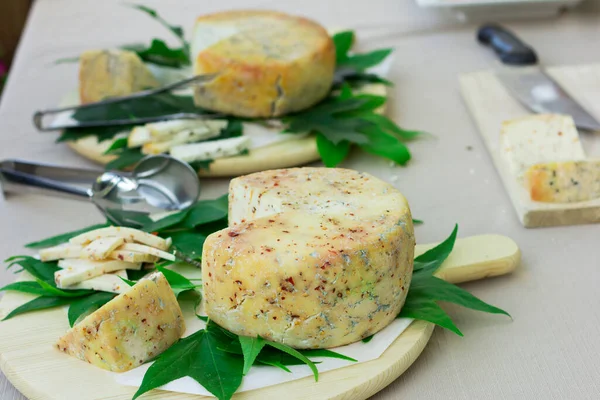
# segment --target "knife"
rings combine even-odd
[[[560,85],[544,72],[538,62],[538,58],[534,49],[519,39],[515,34],[499,25],[493,24],[486,24],[477,31],[477,38],[479,42],[492,48],[504,64],[512,66],[496,73],[497,77],[515,98],[532,111],[538,113],[553,113],[570,115],[578,128],[591,131],[600,131],[600,123],[563,90]]]

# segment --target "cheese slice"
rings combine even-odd
[[[68,289],[72,290],[87,289],[99,291],[118,293],[122,293],[128,290],[129,286],[119,277],[127,278],[126,270],[118,270],[113,273],[109,273],[86,280],[85,280],[73,285],[65,287],[57,286],[62,289]]]
[[[173,135],[171,139],[163,141],[154,141],[144,144],[141,150],[143,154],[160,154],[166,152],[170,149],[175,146],[204,140],[218,136],[221,132],[210,130],[204,127],[181,131]]]
[[[81,253],[82,258],[86,258],[92,260],[103,260],[108,258],[109,254],[119,247],[124,244],[125,240],[121,237],[104,237],[92,241],[85,247]]]
[[[119,260],[134,263],[154,263],[158,261],[158,257],[152,255],[129,250],[114,250],[109,256],[109,258],[115,260]]]
[[[415,244],[410,210],[404,196],[392,186],[368,174],[344,169],[310,168],[296,168],[261,172],[233,179],[230,184],[229,199],[229,228],[210,234],[203,247],[202,268],[205,308],[208,316],[221,326],[239,335],[259,336],[298,348],[324,348],[340,346],[357,341],[382,329],[395,319],[404,303],[411,279]]]
[[[126,95],[146,89],[157,87],[159,83],[147,68],[136,53],[123,50],[89,50],[81,54],[79,70],[79,84],[80,100],[82,104],[100,101],[106,98]]]
[[[190,119],[180,120],[165,121],[154,123],[146,124],[146,128],[150,131],[151,136],[156,139],[168,139],[179,132],[186,131],[194,131],[197,133],[203,133],[207,134],[210,132],[214,132],[218,135],[222,129],[226,127],[228,122],[225,120],[208,120],[198,119],[196,120]]]
[[[197,75],[216,73],[217,77],[206,83],[195,86],[195,102],[198,106],[234,115],[249,117],[265,117],[278,116],[310,107],[326,96],[331,88],[335,66],[335,47],[327,31],[320,25],[307,19],[276,12],[255,10],[251,11],[232,11],[210,14],[197,19],[194,29],[192,41],[193,73]]]
[[[40,260],[45,262],[48,261],[53,261],[61,259],[75,258],[79,258],[83,250],[83,246],[77,244],[65,243],[60,245],[43,249],[39,251]]]
[[[160,273],[154,273],[116,297],[78,323],[57,341],[56,347],[61,351],[101,368],[115,372],[122,372],[130,370],[159,355],[179,339],[185,331],[185,322],[177,300],[165,277]]]
[[[147,254],[164,259],[171,261],[177,261],[174,255],[157,249],[152,247],[134,243],[127,243],[122,246],[119,250],[132,251]]]
[[[144,126],[137,126],[133,128],[128,136],[128,140],[127,145],[129,148],[133,148],[142,146],[147,143],[151,142],[153,138],[152,137],[149,130]]]
[[[63,259],[58,262],[58,266],[62,269],[55,272],[55,281],[57,286],[64,287],[70,286],[83,281],[108,273],[124,269],[132,269],[137,270],[141,269],[141,263],[132,263],[116,260],[94,261],[83,259]]]
[[[537,114],[503,123],[500,136],[501,150],[510,170],[515,177],[521,179],[527,168],[534,164],[557,161],[573,161],[586,159],[573,119],[569,116],[552,114]]]
[[[530,167],[526,173],[526,180],[527,188],[530,194],[531,200],[535,201],[551,203],[570,203],[587,201],[600,198],[600,160],[586,160],[584,161],[572,161],[537,164]]]
[[[86,232],[70,239],[69,243],[84,245],[89,243],[97,239],[109,237],[121,237],[130,242],[136,242],[157,248],[161,250],[167,250],[169,246],[166,240],[157,236],[132,228],[111,226],[111,227],[100,228],[92,231]]]
[[[170,154],[174,157],[186,162],[203,161],[231,156],[239,154],[248,149],[250,142],[250,138],[246,136],[237,137],[212,141],[175,146],[170,149]]]

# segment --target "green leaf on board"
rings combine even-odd
[[[42,296],[49,296],[48,292],[36,281],[17,281],[19,282],[14,282],[5,286],[0,289],[0,291],[15,291],[37,295]]]
[[[150,220],[147,224],[143,225],[141,229],[147,232],[161,232],[170,227],[179,223],[185,219],[190,210],[188,209],[178,212],[172,213],[158,220],[154,221]]]
[[[433,274],[437,270],[450,254],[453,249],[456,240],[458,229],[458,225],[456,225],[453,230],[450,236],[438,245],[415,258],[413,270],[415,272],[425,269],[429,274]]]
[[[110,147],[104,152],[105,156],[107,154],[112,154],[126,148],[127,148],[128,140],[127,138],[119,138],[115,140],[114,140]]]
[[[51,308],[68,304],[74,301],[74,298],[62,297],[52,297],[42,296],[34,299],[14,309],[7,315],[3,319],[3,321],[11,318],[15,316],[23,313]]]
[[[321,157],[322,161],[326,167],[334,167],[340,164],[347,156],[350,150],[350,142],[346,141],[342,141],[337,144],[335,144],[328,140],[325,136],[320,133],[317,133],[316,138],[317,148]]]
[[[131,280],[127,279],[120,276],[118,276],[124,283],[131,287],[135,285],[138,282]],[[147,271],[143,271],[146,273],[147,273]]]
[[[132,166],[138,162],[146,156],[141,153],[140,148],[127,148],[121,149],[112,153],[118,157],[108,162],[105,166],[106,171],[114,170],[120,170]]]
[[[332,36],[332,40],[334,44],[336,51],[336,64],[339,64],[347,59],[347,54],[351,48],[354,42],[354,36],[355,36],[353,31],[344,31],[336,33]]]
[[[15,256],[4,261],[9,263],[7,270],[16,264],[20,266],[34,277],[51,285],[55,285],[54,280],[54,273],[60,269],[55,262],[43,262],[32,257],[28,256]]]
[[[172,289],[175,291],[177,290],[176,294],[182,291],[192,290],[196,288],[196,286],[189,279],[178,273],[172,270],[168,269],[158,266],[155,268],[164,275]]]
[[[68,315],[69,325],[72,327],[81,316],[94,311],[110,301],[117,295],[115,293],[101,292],[97,292],[72,302],[68,310]]]
[[[49,238],[34,242],[29,243],[24,246],[27,248],[43,248],[55,246],[66,242],[70,240],[70,239],[83,233],[89,232],[89,231],[102,228],[108,226],[108,224],[97,224],[81,229],[66,233],[53,236]]]
[[[373,339],[374,335],[370,335],[370,336],[363,338],[362,341],[363,343],[367,343],[371,341]]]
[[[261,351],[265,345],[265,340],[260,337],[255,337],[239,336],[239,340],[243,354],[244,360],[243,374],[246,375],[255,361],[258,355]]]
[[[80,297],[88,295],[94,292],[94,290],[65,290],[57,288],[54,283],[51,284],[39,279],[36,279],[36,282],[46,291],[49,296],[66,297]]]
[[[336,64],[336,68],[351,68],[357,71],[363,71],[369,68],[379,64],[385,60],[389,56],[393,50],[391,49],[380,49],[366,53],[349,55],[340,62]]]
[[[313,362],[301,353],[289,346],[278,343],[277,342],[265,341],[266,345],[273,347],[283,352],[284,352],[293,357],[296,358],[304,363],[309,366],[313,373],[316,382],[318,380],[319,374],[316,366],[314,362]]]
[[[412,223],[413,221],[413,225],[420,225],[424,223],[424,221],[423,220],[415,219],[413,217]]]

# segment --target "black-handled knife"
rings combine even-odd
[[[580,105],[547,74],[538,63],[538,58],[534,49],[521,40],[512,32],[499,25],[490,23],[482,26],[477,32],[477,40],[481,43],[492,48],[503,63],[508,66],[496,72],[496,76],[512,94],[518,100],[532,111],[538,113],[551,113],[571,115],[577,127],[587,130],[600,131],[600,123]]]
[[[494,49],[502,62],[511,65],[533,65],[537,64],[538,59],[534,49],[518,38],[515,34],[501,26],[494,24],[486,24],[479,29],[477,33],[477,38],[479,42]]]

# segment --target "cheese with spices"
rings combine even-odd
[[[117,97],[159,86],[158,82],[136,53],[124,50],[89,50],[80,55],[79,76],[79,84],[80,102],[83,104],[95,102],[111,97]]]
[[[123,372],[134,368],[162,353],[180,338],[185,331],[184,319],[179,305],[173,291],[162,273],[157,272],[142,280],[125,292],[116,297],[78,323],[59,339],[56,346],[59,350],[101,368],[115,372]]]
[[[585,156],[575,124],[570,116],[554,114],[537,114],[509,121],[503,122],[500,137],[501,151],[510,170],[515,177],[521,180],[527,168],[533,164],[558,161],[570,161],[583,160]]]
[[[230,11],[201,16],[196,21],[192,42],[193,72],[197,75],[217,73],[216,78],[195,87],[195,103],[201,107],[229,114],[248,117],[267,117],[278,116],[308,108],[326,96],[331,88],[335,66],[335,49],[332,39],[323,27],[310,20],[277,12],[253,10],[249,11]]]
[[[587,160],[585,161],[572,161],[537,164],[530,167],[526,173],[526,183],[531,199],[535,201],[550,203],[569,203],[587,201],[600,198],[600,160]]]
[[[410,210],[404,196],[392,186],[368,174],[344,169],[310,168],[297,168],[262,172],[233,179],[230,184],[229,201],[229,228],[211,234],[204,243],[202,264],[205,309],[209,317],[222,326],[238,335],[259,336],[298,348],[329,348],[351,343],[373,334],[385,327],[397,316],[404,302],[411,279],[415,244]]]

